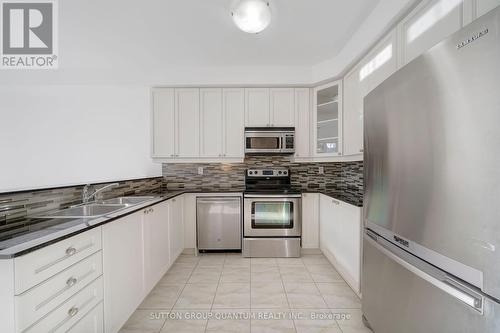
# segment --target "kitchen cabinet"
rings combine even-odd
[[[144,269],[142,211],[124,217],[103,226],[102,231],[103,255],[104,297],[105,332],[109,333],[118,332],[129,317],[136,309],[145,295],[143,275]]]
[[[199,124],[200,120],[199,105],[199,89],[185,88],[178,89],[170,88],[155,88],[152,92],[153,97],[152,132],[152,157],[159,159],[190,158],[195,157],[199,157],[200,153],[199,144]]]
[[[500,0],[464,0],[464,14],[463,21],[465,25],[469,23],[487,13],[496,7],[500,6]]]
[[[149,292],[167,271],[170,266],[170,255],[169,214],[170,202],[166,201],[151,207],[146,208],[142,211],[144,239],[144,269],[145,293]]]
[[[295,123],[295,102],[294,104],[295,96],[295,92],[293,88],[270,88],[270,122],[271,126],[278,127],[293,127]]]
[[[223,128],[224,126],[222,89],[214,88],[208,89],[200,89],[200,100],[201,122],[201,154],[202,157],[223,157]]]
[[[223,96],[223,133],[224,137],[223,141],[224,143],[223,158],[231,158],[244,159],[244,138],[245,116],[245,98],[244,89],[240,88],[226,88],[222,90]]]
[[[248,127],[293,127],[295,123],[295,97],[293,88],[245,88],[245,112],[246,118],[245,125]]]
[[[176,113],[178,125],[177,136],[178,140],[177,145],[177,152],[176,157],[187,158],[199,157],[199,143],[200,133],[199,129],[200,119],[199,107],[200,103],[199,98],[199,89],[193,88],[184,88],[175,90]]]
[[[397,30],[394,29],[378,43],[364,59],[352,70],[345,76],[343,88],[344,95],[343,104],[343,125],[344,129],[343,133],[344,155],[353,155],[360,154],[360,159],[363,152],[363,104],[365,96],[396,71],[398,67],[397,52],[398,43],[397,40]]]
[[[399,25],[401,45],[401,55],[402,65],[406,64],[432,47],[462,27],[463,9],[464,8],[462,0],[426,0],[419,4]]]
[[[337,81],[314,88],[313,119],[313,134],[315,145],[314,152],[314,156],[319,157],[339,156],[342,155],[342,81]]]
[[[319,208],[319,221],[320,249],[355,292],[360,293],[361,249],[362,226],[361,219],[361,208],[346,203],[321,194]]]
[[[184,207],[183,196],[178,196],[168,201],[170,205],[169,216],[169,246],[170,260],[172,264],[182,252],[184,248],[184,232],[183,211]]]
[[[153,158],[167,158],[174,157],[176,150],[176,134],[177,128],[175,120],[175,92],[173,88],[160,88],[158,89],[153,89],[152,94],[153,113],[152,114],[152,154]]]
[[[499,6],[500,6],[500,0],[476,0],[474,1],[475,9],[475,18],[478,18],[483,15],[487,13],[493,9]]]
[[[303,193],[302,196],[302,249],[319,249],[319,193]]]
[[[302,158],[311,158],[311,147],[310,126],[311,122],[310,120],[311,116],[310,107],[311,102],[310,99],[310,88],[298,88],[294,90],[295,96],[295,159],[299,160]]]
[[[270,93],[269,88],[245,88],[245,115],[246,119],[245,124],[248,127],[264,127],[271,126],[270,109]]]

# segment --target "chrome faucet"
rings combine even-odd
[[[104,186],[98,189],[93,191],[90,194],[89,192],[92,186],[91,184],[86,184],[83,189],[82,192],[82,202],[85,204],[89,202],[92,197],[94,197],[94,201],[95,199],[97,194],[108,188],[112,187],[117,186],[120,184],[118,183],[113,183]]]

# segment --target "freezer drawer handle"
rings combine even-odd
[[[484,306],[483,296],[465,285],[462,284],[451,277],[440,271],[437,274],[437,271],[432,272],[431,270],[426,271],[424,267],[418,267],[406,260],[404,256],[411,256],[403,250],[380,238],[377,240],[373,240],[366,232],[367,236],[366,240],[394,261],[419,277],[469,306],[481,314],[483,314],[483,304]],[[397,253],[404,253],[400,255]]]

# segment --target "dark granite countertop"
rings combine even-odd
[[[245,188],[233,188],[229,189],[219,188],[199,188],[195,189],[180,189],[149,193],[141,193],[141,195],[152,195],[156,198],[141,204],[128,207],[104,216],[95,218],[67,218],[63,219],[27,217],[15,222],[21,232],[8,234],[8,232],[0,233],[0,259],[8,259],[23,255],[77,234],[105,224],[117,219],[136,212],[145,208],[186,193],[242,193]],[[296,190],[305,193],[320,193],[359,207],[363,205],[362,198],[358,195],[336,190],[301,188]]]

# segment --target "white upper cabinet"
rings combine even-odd
[[[342,155],[342,85],[341,81],[337,81],[315,88],[314,90],[313,127],[315,149],[314,156],[323,157]]]
[[[427,0],[418,5],[399,25],[401,40],[401,53],[402,65],[406,64],[461,28],[463,21],[463,5],[462,0]]]
[[[246,118],[245,125],[248,127],[260,127],[271,126],[270,111],[270,90],[267,88],[245,88],[245,110]]]
[[[202,131],[200,146],[201,144],[201,157],[222,157],[223,153],[223,110],[222,89],[212,88],[210,89],[200,89],[200,100],[201,122],[201,133]]]
[[[343,111],[343,120],[344,134],[343,138],[344,148],[343,155],[354,155],[363,153],[363,109],[364,97],[376,87],[396,71],[398,67],[397,54],[397,31],[395,29],[383,39],[374,48],[355,68],[348,73],[344,79],[343,92],[344,90]]]
[[[295,158],[307,158],[311,156],[310,131],[310,116],[311,118],[310,107],[311,102],[310,99],[310,88],[296,88],[295,93]]]
[[[175,151],[175,133],[176,129],[175,122],[175,96],[174,89],[164,88],[166,89],[153,89],[152,94],[153,111],[152,118],[152,129],[153,133],[152,148],[152,156],[155,158],[169,158],[174,157]]]
[[[295,105],[294,101],[295,97],[293,88],[271,88],[270,91],[270,122],[271,126],[280,127],[293,127],[295,122],[294,123],[295,111]]]
[[[199,157],[200,153],[199,145],[200,121],[200,112],[199,108],[200,104],[199,95],[199,89],[195,88],[184,88],[175,90],[176,114],[178,118],[178,130],[177,136],[178,140],[177,147],[177,157],[188,158]]]
[[[245,104],[244,89],[240,88],[227,88],[223,90],[223,104],[224,126],[224,151],[223,153],[225,158],[244,158],[244,138],[245,116]]]

